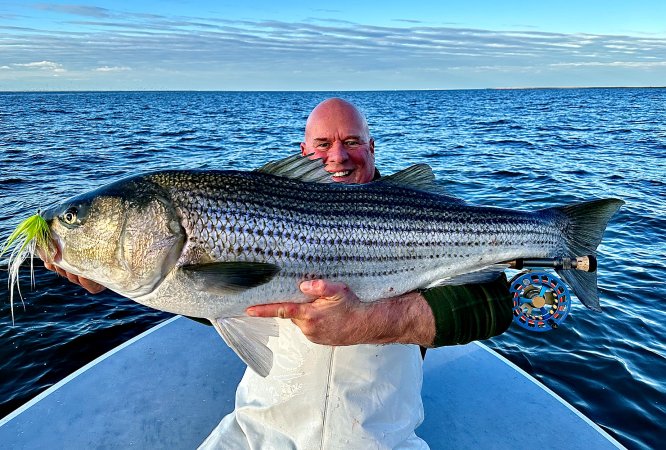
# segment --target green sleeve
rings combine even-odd
[[[423,291],[422,294],[432,309],[435,319],[436,333],[433,347],[462,344],[477,340],[486,339],[504,333],[511,323],[513,314],[513,301],[505,274],[496,280],[488,283],[438,287]]]

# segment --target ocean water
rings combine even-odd
[[[133,173],[164,168],[252,169],[270,160],[297,152],[307,114],[320,101],[335,94],[354,102],[366,113],[376,144],[377,165],[385,175],[415,163],[430,163],[443,189],[472,203],[523,209],[533,209],[602,197],[619,197],[627,202],[608,228],[599,251],[599,288],[604,314],[588,311],[576,299],[569,317],[560,329],[546,333],[531,333],[514,325],[504,334],[487,342],[491,347],[542,381],[629,448],[659,448],[666,440],[666,150],[666,89],[552,89],[536,90],[408,91],[384,92],[164,92],[0,93],[0,238],[4,239],[20,221],[51,203]],[[35,286],[31,290],[28,267],[21,276],[25,304],[15,305],[12,324],[5,262],[0,264],[0,418],[105,351],[170,317],[108,292],[93,295],[35,264]],[[518,425],[535,430],[535,438],[556,441],[546,423],[557,418],[515,418]]]

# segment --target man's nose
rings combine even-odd
[[[332,143],[331,147],[328,152],[327,158],[327,162],[333,162],[340,163],[345,162],[348,158],[347,150],[341,141],[336,140]]]

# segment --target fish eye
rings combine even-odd
[[[77,221],[77,217],[78,211],[76,207],[70,207],[62,214],[61,218],[64,223],[70,225],[74,225]]]

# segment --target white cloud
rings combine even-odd
[[[80,16],[103,18],[111,16],[111,12],[107,9],[93,6],[77,5],[64,5],[44,3],[32,5],[36,9],[42,10],[62,13]]]
[[[551,67],[614,67],[637,68],[653,68],[666,67],[666,61],[637,62],[629,61],[613,61],[611,62],[591,62],[569,63],[560,63],[550,64]]]
[[[94,69],[94,71],[99,72],[118,72],[129,71],[133,70],[129,67],[123,66],[111,66],[113,67],[107,66],[101,66],[103,67],[98,67]]]
[[[29,63],[17,63],[12,65],[15,67],[21,67],[31,69],[36,69],[41,70],[52,71],[57,73],[61,73],[66,71],[61,64],[50,61],[44,61],[33,62]]]

